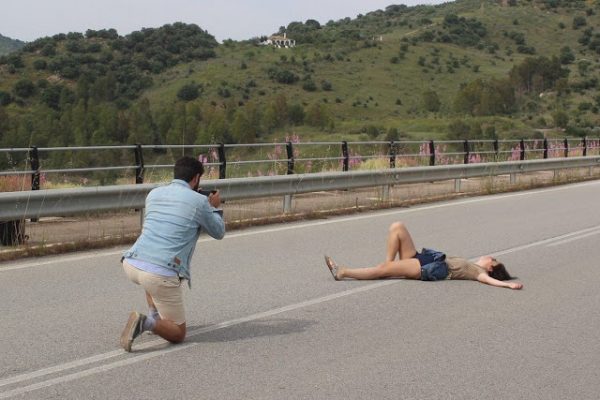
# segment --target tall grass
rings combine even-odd
[[[16,175],[12,176],[0,176],[0,192],[9,192],[27,190],[31,189],[30,177],[23,175]]]

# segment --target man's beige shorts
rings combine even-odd
[[[185,324],[185,313],[183,300],[182,281],[177,277],[162,276],[146,272],[136,268],[128,263],[126,260],[123,260],[123,267],[126,274],[131,281],[141,286],[149,293],[153,300],[161,319],[173,321],[177,325]]]

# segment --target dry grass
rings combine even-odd
[[[31,178],[25,175],[13,175],[11,176],[0,176],[0,192],[9,192],[27,190],[32,186],[30,182]]]

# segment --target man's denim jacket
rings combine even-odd
[[[142,232],[140,236],[132,247],[122,255],[126,258],[137,259],[168,268],[177,272],[178,276],[191,282],[190,263],[200,232],[204,231],[216,239],[223,239],[225,232],[225,227],[221,211],[211,206],[207,197],[196,192],[183,180],[174,179],[170,184],[153,189],[148,195],[145,202],[145,215]]]

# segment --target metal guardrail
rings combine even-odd
[[[600,153],[600,138],[585,138],[498,140],[450,140],[326,142],[294,142],[290,141],[279,143],[190,145],[135,145],[43,148],[39,147],[0,149],[0,178],[31,175],[31,190],[39,190],[46,175],[75,175],[101,173],[110,173],[124,177],[134,172],[135,183],[143,184],[147,173],[172,168],[173,159],[157,156],[168,152],[173,157],[176,152],[204,152],[203,161],[207,167],[217,169],[219,180],[244,175],[249,167],[257,168],[278,165],[279,173],[291,174],[308,172],[313,162],[328,163],[328,169],[337,164],[342,171],[349,171],[356,164],[372,159],[387,159],[391,169],[411,158],[416,164],[443,165],[461,163],[468,164],[482,162],[582,156]],[[257,160],[253,157],[242,159],[235,152],[248,150],[268,153]],[[103,155],[115,156],[118,152],[121,165],[110,165],[112,159]],[[93,155],[91,159],[79,159],[74,153]],[[367,153],[357,154],[354,150],[358,148]],[[305,150],[314,153],[317,148],[317,154],[305,154]],[[93,163],[110,163],[102,166]],[[287,164],[287,168],[279,168]]]
[[[416,183],[499,175],[600,166],[600,155],[594,156],[505,162],[499,163],[460,164],[437,166],[387,169],[383,170],[334,172],[269,176],[250,178],[236,178],[202,181],[203,187],[219,189],[223,200],[233,200],[285,195],[289,196],[303,193]],[[18,220],[51,216],[60,216],[121,209],[143,209],[146,195],[159,184],[131,184],[125,185],[84,188],[43,190],[0,193],[0,220]]]

